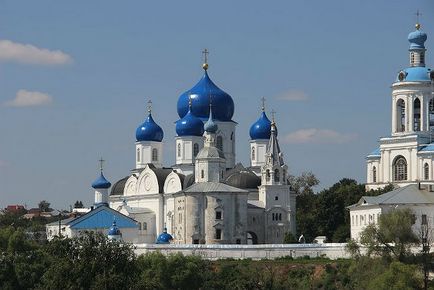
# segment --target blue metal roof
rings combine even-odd
[[[116,220],[116,224],[118,228],[138,228],[137,222],[121,213],[106,206],[101,206],[95,209],[76,219],[75,219],[68,223],[72,229],[107,229],[111,227],[115,218]]]
[[[434,151],[434,143],[431,143],[427,145],[420,148],[419,151],[420,152],[430,152]]]
[[[378,148],[376,149],[369,154],[368,153],[368,157],[380,157],[381,155],[380,148]]]
[[[213,118],[212,107],[210,107],[209,119],[208,120],[205,124],[204,127],[205,131],[209,133],[216,133],[218,129],[218,125],[214,122]]]
[[[169,244],[172,239],[173,241],[173,237],[169,234],[167,232],[167,228],[164,228],[163,234],[162,232],[158,237],[156,241],[157,244]]]
[[[101,172],[100,176],[93,182],[91,186],[95,189],[106,189],[110,187],[111,185],[111,184],[104,176],[102,172]]]
[[[156,123],[152,117],[151,112],[149,112],[148,116],[145,120],[136,130],[136,140],[139,141],[154,141],[159,142],[163,141],[164,133],[161,127]]]
[[[207,71],[205,71],[204,75],[198,83],[191,89],[185,92],[179,97],[177,105],[177,111],[180,118],[182,118],[189,112],[189,103],[190,97],[192,104],[192,113],[196,116],[202,119],[208,119],[209,115],[209,111],[210,97],[212,97],[214,119],[221,121],[231,121],[234,113],[234,103],[232,97],[215,85],[208,75]]]
[[[261,139],[270,139],[271,131],[271,122],[266,115],[266,114],[263,110],[260,117],[255,123],[254,122],[250,128],[250,132],[249,133],[252,140]],[[276,134],[277,136],[277,131]]]
[[[176,121],[176,131],[178,136],[202,136],[204,132],[204,126],[202,120],[194,115],[193,114],[190,109],[189,109],[187,114],[182,118],[180,120]]]
[[[410,67],[403,70],[405,74],[405,78],[401,81],[403,82],[410,81],[431,81],[430,76],[431,69],[425,67],[421,67],[417,66],[419,67]],[[396,82],[400,82],[400,81],[397,76]]]
[[[408,36],[408,40],[410,43],[410,50],[418,50],[425,49],[425,48],[424,44],[427,39],[427,35],[425,32],[418,30],[411,32]]]

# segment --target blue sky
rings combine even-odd
[[[180,94],[194,85],[202,75],[202,49],[209,48],[209,73],[214,82],[232,96],[236,105],[234,119],[239,123],[237,130],[237,159],[248,165],[248,129],[259,115],[261,96],[267,97],[267,110],[275,109],[281,145],[292,175],[311,170],[320,180],[322,189],[345,177],[365,182],[365,155],[377,147],[378,137],[390,134],[390,86],[399,70],[408,65],[407,34],[414,29],[416,10],[420,8],[422,28],[428,35],[427,65],[434,64],[434,2],[429,0],[413,1],[230,1],[86,1],[2,1],[0,6],[0,207],[16,203],[34,206],[42,199],[47,199],[56,207],[66,208],[77,199],[91,205],[94,195],[90,185],[98,173],[98,159],[102,156],[106,159],[105,176],[113,182],[129,174],[134,165],[134,130],[145,117],[147,99],[152,98],[154,117],[165,131],[165,165],[174,164],[174,143],[177,99]]]

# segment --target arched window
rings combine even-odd
[[[372,170],[372,182],[375,183],[377,182],[377,171],[375,165]]]
[[[199,152],[199,145],[198,143],[194,143],[193,148],[193,154],[195,158]]]
[[[266,181],[270,181],[270,171],[268,168],[266,171]]]
[[[256,148],[252,147],[251,155],[251,159],[254,160],[255,160],[255,149]]]
[[[428,163],[425,163],[424,166],[424,180],[428,180],[430,179],[429,176],[429,167]]]
[[[145,222],[143,222],[142,227],[142,229],[146,231],[147,229],[147,223]]]
[[[152,161],[158,161],[158,150],[157,148],[153,148],[152,151]]]
[[[279,182],[280,180],[279,170],[277,169],[275,169],[274,174],[274,180],[275,182]]]
[[[433,131],[434,129],[434,98],[430,100],[429,105],[429,120],[430,130]]]
[[[201,178],[204,178],[204,170],[201,170]]]
[[[232,132],[231,135],[230,140],[233,140],[234,134],[234,132]]]
[[[283,214],[279,213],[279,221],[283,220],[282,219],[282,215]]]
[[[216,143],[216,147],[222,151],[223,151],[223,141],[222,136],[217,136]]]
[[[405,158],[401,156],[397,157],[393,165],[393,167],[394,181],[400,181],[407,180],[407,163]]]
[[[140,148],[137,148],[137,162],[140,162]]]
[[[286,171],[287,170],[283,169],[282,177],[282,181],[284,182],[286,178]]]
[[[272,218],[273,222],[275,219],[275,215],[276,214],[272,213]]]
[[[177,156],[180,157],[181,157],[181,145],[182,144],[178,143],[177,150]]]
[[[421,129],[421,122],[420,124],[421,118],[421,104],[419,98],[417,98],[414,100],[413,109],[414,107],[413,115],[414,127],[414,131],[420,131]]]
[[[406,127],[405,126],[406,122],[405,109],[405,104],[404,100],[400,99],[397,102],[396,109],[397,119],[397,129],[396,127],[397,132],[404,132]]]

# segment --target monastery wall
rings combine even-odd
[[[165,255],[180,253],[184,255],[198,255],[205,259],[214,260],[229,258],[240,259],[245,259],[249,258],[254,260],[267,259],[273,259],[281,257],[290,256],[294,258],[308,256],[312,258],[321,257],[326,257],[331,259],[346,258],[350,258],[349,254],[345,249],[346,243],[326,243],[324,244],[274,244],[252,245],[203,245],[181,244],[171,244],[167,245],[157,244],[135,244],[135,253],[139,255],[145,253],[158,251]]]

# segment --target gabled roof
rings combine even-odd
[[[194,184],[183,191],[184,192],[188,193],[209,192],[214,193],[212,192],[219,193],[248,193],[248,191],[231,186],[228,185],[223,183],[215,182],[200,182]]]
[[[434,204],[434,192],[431,192],[425,189],[419,189],[419,186],[416,184],[411,184],[377,196],[362,196],[358,203],[350,206],[347,208],[353,208],[358,206],[369,205],[388,205],[411,204]]]
[[[73,229],[91,229],[102,228],[107,229],[111,227],[115,218],[116,223],[119,228],[138,228],[137,222],[133,219],[115,210],[103,205],[98,207],[82,216],[71,221],[67,224]]]

